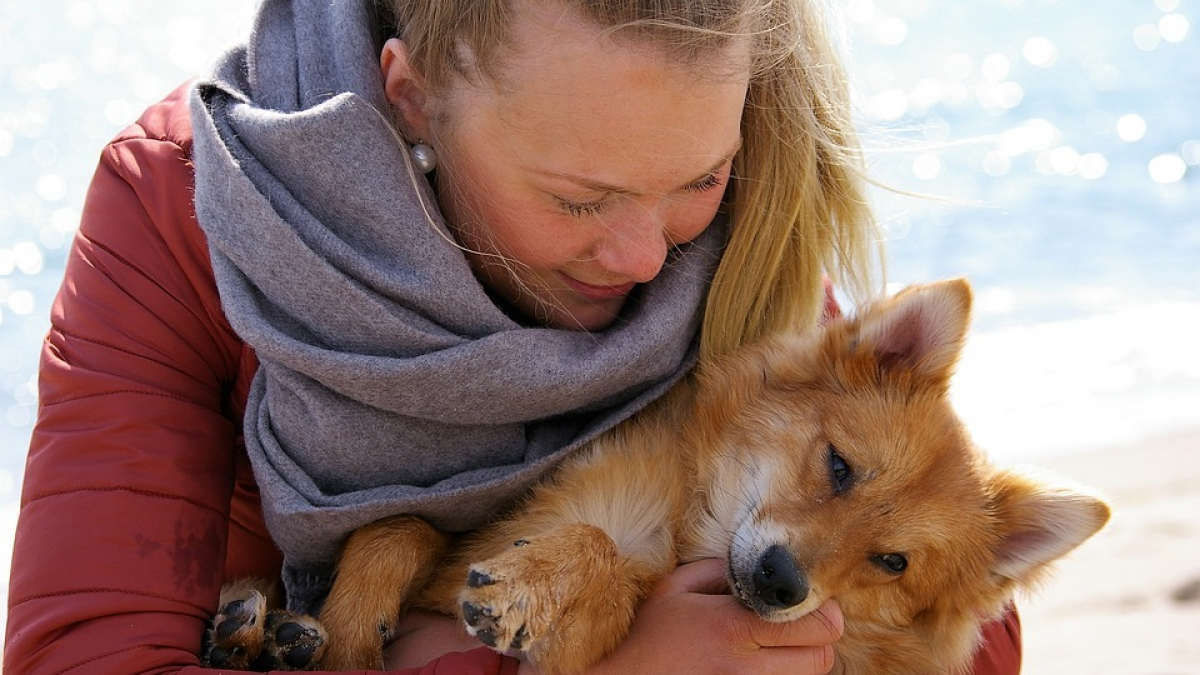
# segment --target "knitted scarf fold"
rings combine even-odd
[[[249,397],[244,431],[270,532],[285,556],[285,580],[292,609],[309,610],[325,596],[339,545],[351,530],[383,517],[404,513],[422,516],[440,528],[456,532],[477,527],[494,515],[574,449],[634,413],[673,384],[694,361],[701,307],[726,231],[718,222],[694,242],[673,252],[659,278],[638,288],[613,326],[597,333],[523,326],[496,306],[474,275],[438,213],[429,183],[412,169],[406,150],[389,123],[379,72],[375,20],[370,0],[265,0],[248,44],[228,52],[192,91],[197,216],[209,242],[218,288],[230,323],[262,362]]]

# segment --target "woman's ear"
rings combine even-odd
[[[403,136],[411,143],[430,139],[430,121],[427,109],[427,93],[424,81],[412,66],[407,46],[403,41],[397,38],[391,38],[385,44],[381,52],[380,62],[384,89],[386,97],[398,114],[398,125]]]

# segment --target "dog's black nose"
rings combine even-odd
[[[754,576],[754,592],[767,606],[782,609],[794,606],[804,601],[809,592],[808,582],[793,556],[781,545],[770,546],[760,559],[758,569]]]

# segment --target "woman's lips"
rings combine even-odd
[[[621,298],[629,294],[636,284],[632,282],[619,285],[592,285],[578,280],[564,274],[562,277],[567,285],[578,294],[588,300],[597,302]]]

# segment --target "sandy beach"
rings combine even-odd
[[[1025,675],[1200,675],[1200,432],[1199,428],[1126,445],[1039,461],[1036,465],[1095,488],[1108,499],[1115,513],[1107,528],[1060,563],[1055,576],[1035,595],[1020,599],[1025,639]]]

